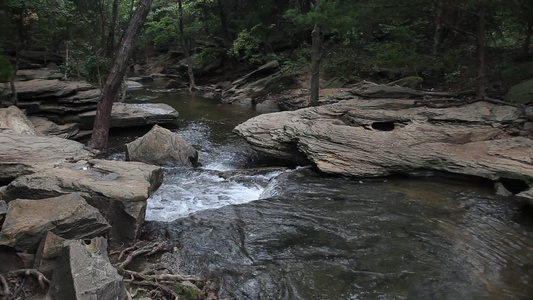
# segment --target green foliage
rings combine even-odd
[[[263,41],[259,37],[254,34],[254,30],[263,24],[258,24],[249,30],[248,29],[244,29],[239,33],[237,37],[233,42],[233,44],[230,50],[229,54],[235,57],[239,57],[249,61],[254,64],[259,64],[264,63],[268,60],[263,50],[264,49],[264,45]]]

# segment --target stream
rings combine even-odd
[[[525,211],[508,199],[494,195],[491,188],[484,185],[446,177],[399,177],[365,180],[326,176],[318,173],[311,167],[303,166],[288,170],[272,169],[260,173],[235,171],[274,165],[278,162],[262,160],[244,141],[231,133],[235,125],[263,112],[242,106],[220,105],[217,100],[191,96],[186,93],[164,91],[157,83],[149,88],[132,92],[134,102],[164,102],[176,108],[181,118],[170,128],[199,151],[200,168],[166,168],[163,186],[149,200],[143,237],[150,239],[169,239],[179,248],[180,258],[178,262],[180,273],[207,276],[217,285],[219,299],[498,299],[533,299],[533,222],[530,211]],[[145,133],[146,129],[113,134],[110,145],[118,147]],[[118,151],[110,159],[124,159],[124,152]]]

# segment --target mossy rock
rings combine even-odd
[[[525,104],[533,102],[533,79],[529,80],[511,87],[505,97],[505,100],[514,102],[519,103]]]

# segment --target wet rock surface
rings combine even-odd
[[[219,299],[372,299],[382,297],[394,299],[429,298],[436,296],[442,299],[499,299],[507,297],[525,297],[532,291],[530,285],[533,274],[521,271],[521,266],[533,262],[531,256],[522,250],[533,246],[533,235],[519,223],[519,211],[515,206],[492,195],[492,189],[421,178],[415,181],[407,179],[354,180],[325,177],[307,170],[283,174],[272,180],[259,201],[204,211],[170,223],[147,222],[142,236],[154,240],[166,238],[174,242],[180,250],[179,270],[184,273],[205,275],[217,282]],[[521,274],[518,280],[504,280],[511,274]]]

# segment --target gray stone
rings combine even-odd
[[[480,102],[453,108],[443,109],[409,106],[410,100],[380,99],[370,100],[350,99],[333,104],[287,112],[264,114],[251,119],[235,128],[235,132],[246,139],[254,149],[269,155],[294,161],[312,161],[322,172],[360,177],[375,177],[408,172],[420,169],[428,169],[476,176],[493,180],[504,178],[521,179],[528,183],[533,182],[533,156],[533,140],[521,137],[510,137],[505,134],[506,123],[524,112],[519,108]]]
[[[73,193],[80,195],[91,205],[99,210],[112,227],[110,233],[111,242],[115,245],[130,244],[138,237],[145,215],[147,198],[162,184],[163,173],[160,167],[134,162],[125,162],[93,159],[86,162],[81,161],[77,163],[60,163],[46,168],[41,166],[39,172],[23,176],[19,176],[8,185],[4,193],[4,199],[8,202],[18,198],[37,199],[44,197],[53,197]]]
[[[38,200],[33,200],[19,199],[9,202],[6,218],[0,233],[0,244],[15,247],[18,251],[35,252],[42,238],[50,231],[59,236],[70,239],[80,239],[91,238],[105,234],[111,227],[97,209],[89,205],[81,196],[74,194],[70,194],[58,197]]]
[[[5,181],[10,181],[19,176],[31,174],[42,169],[51,168],[55,165],[67,161],[72,161],[85,160],[94,156],[96,153],[88,149],[81,143],[54,137],[41,137],[29,135],[25,135],[5,133],[0,133],[0,182]]]
[[[7,203],[5,201],[1,200],[0,199],[0,230],[4,222],[7,211]],[[1,199],[1,195],[0,198]]]
[[[79,91],[89,90],[94,88],[93,85],[86,82],[65,81],[55,80],[48,80],[34,79],[36,80],[23,81],[15,83],[18,97],[20,101],[25,101],[39,99],[45,99],[65,97],[72,95]]]
[[[20,109],[14,106],[11,106],[7,108],[0,108],[0,128],[6,128],[14,133],[30,135],[37,135],[33,124]]]
[[[179,114],[176,110],[166,104],[160,103],[147,103],[139,104],[117,103],[113,104],[111,119],[111,127],[127,127],[169,123],[174,121],[178,118]],[[78,121],[82,128],[91,128],[97,111],[91,111],[80,114]]]
[[[531,188],[518,194],[516,195],[519,197],[526,199],[527,203],[531,206],[533,206],[533,188]]]
[[[98,101],[101,94],[101,90],[99,89],[88,89],[90,90],[76,92],[75,94],[67,97],[60,98],[58,99],[58,103],[80,104],[85,104],[89,103],[96,104]]]
[[[143,87],[144,86],[140,83],[135,81],[133,81],[127,80],[129,81],[125,81],[125,83],[128,89],[142,89]]]
[[[155,125],[148,133],[141,137],[130,143],[126,144],[127,150],[126,154],[127,160],[134,161],[138,161],[150,164],[172,166],[193,166],[197,164],[198,158],[198,152],[186,142],[178,135],[165,128]]]
[[[94,238],[88,245],[83,241],[69,241],[66,246],[54,272],[50,290],[50,295],[53,300],[73,299],[80,300],[123,300],[127,299],[124,285],[122,278],[111,264],[107,255],[107,244],[104,238]]]
[[[54,270],[56,266],[57,260],[61,255],[67,239],[60,237],[49,231],[41,240],[36,254],[34,259],[33,268],[38,269],[44,275],[48,278],[52,278]]]
[[[32,123],[35,128],[35,130],[39,132],[44,135],[51,136],[56,136],[61,138],[68,139],[75,136],[79,133],[79,126],[75,123],[70,123],[62,125],[59,125],[53,122],[46,119],[46,118],[30,116],[29,119]]]
[[[533,105],[529,105],[531,106],[526,107],[525,111],[525,115],[527,120],[533,122]]]
[[[398,99],[413,98],[419,98],[424,96],[424,92],[405,87],[395,86],[381,85],[370,83],[366,83],[358,86],[347,91],[351,94],[367,98],[394,98]]]
[[[55,69],[51,68],[42,68],[40,69],[26,69],[18,70],[16,76],[16,81],[26,81],[30,80],[39,79],[44,80],[63,79],[64,75]]]
[[[505,188],[505,187],[502,183],[498,182],[497,181],[494,185],[495,194],[501,196],[513,196],[514,194]]]
[[[184,82],[178,79],[172,79],[166,84],[165,88],[170,89],[177,89],[187,87],[187,83]]]

